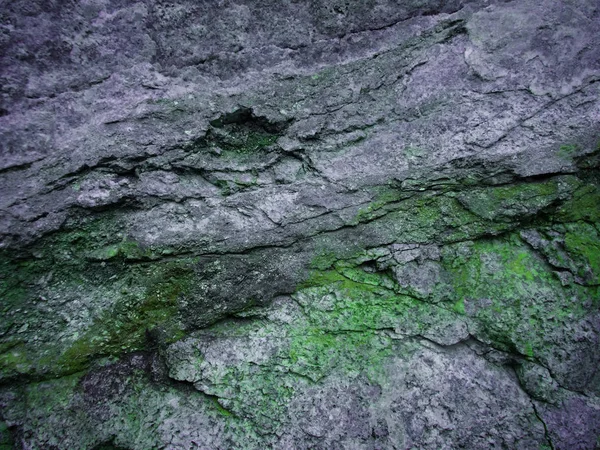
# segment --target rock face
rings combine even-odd
[[[480,449],[484,448],[582,450],[600,447],[600,6],[596,0],[326,1],[269,0],[195,1],[18,1],[3,1],[0,19],[0,449]]]

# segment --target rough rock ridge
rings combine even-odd
[[[0,449],[510,449],[582,450],[600,448],[600,7],[596,0],[314,1],[310,0],[120,1],[1,1],[0,13]]]

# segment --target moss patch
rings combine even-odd
[[[577,153],[579,149],[578,145],[574,144],[565,144],[560,146],[558,151],[557,153],[559,157],[564,159],[571,160]]]
[[[149,336],[164,343],[173,342],[183,336],[183,330],[178,315],[180,302],[190,293],[193,287],[195,260],[185,259],[172,261],[120,266],[122,272],[110,270],[114,278],[107,277],[113,288],[116,299],[113,306],[98,313],[91,323],[80,336],[68,344],[64,341],[38,343],[34,341],[19,341],[14,338],[1,344],[7,349],[0,353],[0,372],[3,378],[10,378],[19,375],[26,375],[40,378],[63,375],[85,369],[93,359],[102,356],[117,356],[121,354],[146,348]],[[60,273],[57,282],[63,284],[67,281],[67,275]],[[26,324],[31,323],[36,316],[32,316]],[[76,271],[71,277],[78,277]],[[95,290],[99,286],[89,286]],[[19,297],[19,301],[23,302],[23,297]]]
[[[472,243],[452,245],[444,250],[444,266],[450,276],[454,309],[463,312],[476,320],[482,332],[482,337],[504,350],[517,351],[526,356],[532,356],[533,352],[551,348],[557,332],[562,329],[565,321],[574,321],[583,316],[586,310],[583,305],[597,294],[593,289],[587,289],[581,286],[563,286],[551,267],[514,234],[502,239],[484,240]]]
[[[487,220],[504,220],[511,219],[520,215],[531,215],[552,204],[559,196],[561,192],[561,183],[557,178],[545,182],[533,183],[524,183],[507,186],[474,189],[464,193],[460,193],[458,197],[463,205],[478,216]]]
[[[351,379],[365,377],[375,382],[383,375],[386,359],[395,354],[397,343],[388,332],[409,336],[426,334],[437,328],[443,329],[459,317],[454,311],[427,304],[408,296],[399,294],[393,281],[385,273],[370,273],[350,261],[336,261],[331,268],[323,270],[315,269],[309,278],[294,296],[295,301],[286,307],[291,317],[283,322],[259,319],[241,322],[223,322],[204,331],[211,338],[202,338],[202,342],[212,342],[216,347],[203,356],[184,359],[193,373],[202,374],[197,385],[209,394],[219,397],[219,403],[238,417],[248,418],[260,428],[276,433],[289,405],[305,390],[328,377],[342,377]],[[253,316],[262,318],[269,313],[258,307]],[[330,266],[328,255],[323,263],[319,257],[315,265]],[[225,353],[225,357],[215,359],[214,352]],[[252,311],[246,311],[243,317],[253,317]]]
[[[564,238],[565,247],[572,257],[578,260],[579,275],[591,284],[600,284],[600,234],[594,226],[588,223],[581,222],[570,224],[566,224],[567,231]]]
[[[575,190],[571,198],[567,199],[558,209],[556,217],[559,221],[570,222],[574,222],[582,220],[596,223],[600,222],[600,188],[597,184],[591,183],[587,183],[580,186]]]
[[[100,356],[117,356],[121,354],[143,349],[148,345],[148,333],[155,332],[160,333],[160,339],[165,343],[173,342],[184,336],[182,325],[178,319],[179,303],[185,296],[190,294],[194,277],[194,261],[185,260],[159,264],[136,270],[130,275],[138,283],[147,286],[142,294],[122,292],[123,298],[114,308],[101,314],[83,336],[76,340],[59,358],[56,365],[63,371],[71,372],[80,370],[86,367],[91,359]]]
[[[452,191],[445,188],[418,193],[410,198],[402,197],[401,193],[391,188],[385,190],[369,205],[360,209],[350,224],[354,225],[373,221],[385,215],[381,222],[391,221],[395,230],[394,235],[399,242],[450,242],[460,240],[475,239],[486,234],[499,234],[515,227],[544,211],[554,213],[555,204],[569,200],[580,184],[576,177],[564,176],[540,182],[522,183],[506,186],[471,188],[464,191]],[[594,210],[594,206],[590,205],[589,210]],[[456,188],[461,186],[449,186]]]

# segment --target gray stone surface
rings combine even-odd
[[[600,445],[600,7],[595,0],[312,1],[238,0],[164,2],[160,0],[0,1],[0,448],[47,449],[232,449],[452,449],[456,448],[593,449]]]

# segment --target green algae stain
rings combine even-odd
[[[459,298],[454,304],[452,309],[456,312],[462,315],[465,315],[466,313],[465,307],[464,298]]]
[[[117,356],[129,352],[144,349],[148,344],[148,333],[154,333],[156,339],[163,343],[173,342],[183,337],[183,329],[178,317],[180,300],[192,291],[195,260],[180,260],[178,261],[160,262],[129,266],[120,277],[118,285],[124,286],[120,292],[114,292],[117,298],[113,306],[99,313],[90,325],[69,344],[58,342],[43,343],[10,341],[0,344],[0,379],[24,375],[39,379],[60,376],[86,369],[92,359],[103,356]],[[61,275],[60,284],[65,282]]]
[[[315,382],[337,371],[346,374],[375,373],[392,351],[392,343],[381,330],[398,330],[412,336],[426,331],[435,317],[447,323],[471,311],[492,341],[502,348],[514,349],[531,358],[544,352],[544,333],[551,326],[547,316],[560,323],[579,313],[579,304],[567,300],[566,290],[545,263],[515,236],[498,239],[481,240],[470,245],[463,255],[443,260],[454,290],[454,297],[440,308],[397,293],[397,288],[386,274],[366,272],[356,264],[340,261],[334,252],[323,251],[313,260],[311,276],[299,286],[297,297],[308,295],[312,301],[304,303],[305,321],[285,327],[287,341],[268,366],[257,368],[251,365],[230,367],[219,380],[220,394],[235,385],[241,397],[255,398],[260,422],[275,421],[283,405],[298,392],[299,377]],[[82,271],[99,270],[100,262],[124,270],[134,286],[143,287],[143,294],[133,288],[120,293],[114,307],[98,315],[90,327],[63,352],[47,351],[33,352],[18,343],[1,349],[0,366],[5,373],[26,374],[33,370],[58,375],[85,369],[91,359],[105,355],[114,356],[144,348],[148,332],[160,332],[168,343],[184,335],[178,322],[179,300],[192,292],[194,275],[191,262],[181,262],[171,265],[151,260],[157,255],[128,240],[118,226],[111,222],[98,222],[85,228],[54,236],[45,250],[45,259],[7,263],[1,266],[0,291],[15,305],[32,294],[29,286],[55,262],[74,272],[68,278],[74,282]],[[559,184],[550,182],[482,189],[470,201],[445,195],[415,197],[394,205],[393,227],[400,242],[423,242],[473,239],[507,230],[507,225],[495,221],[497,211],[517,213],[546,207],[559,198]],[[566,250],[589,266],[597,282],[600,272],[597,228],[582,222],[566,225],[565,244]],[[576,217],[587,221],[598,217],[598,190],[592,185],[578,189],[566,207],[557,214],[559,220]],[[373,205],[358,222],[375,219],[390,205],[400,200],[399,193],[391,191]],[[230,397],[224,407],[236,413],[244,408]],[[132,261],[150,261],[147,266],[128,264]],[[598,298],[590,289],[586,295]],[[18,275],[11,275],[18,266]],[[253,151],[261,150],[252,144]]]
[[[574,144],[565,144],[560,146],[558,151],[557,153],[560,158],[569,160],[573,158],[575,156],[579,149],[578,145]]]
[[[460,298],[473,297],[515,300],[535,293],[539,294],[540,285],[546,290],[550,290],[557,284],[557,280],[547,269],[542,261],[535,257],[531,251],[523,244],[517,236],[511,235],[508,239],[482,240],[466,246],[469,253],[446,265],[446,269],[451,273],[455,291]]]
[[[238,139],[219,143],[218,148],[222,151],[221,155],[222,157],[231,159],[236,158],[243,158],[265,152],[273,145],[275,144],[279,136],[259,132],[255,132]]]
[[[476,239],[487,234],[499,234],[513,229],[522,221],[535,216],[542,212],[553,214],[557,204],[565,204],[564,210],[559,210],[556,216],[557,220],[572,220],[574,214],[596,219],[599,213],[600,192],[593,184],[582,190],[580,181],[575,176],[560,176],[541,182],[523,182],[507,185],[470,188],[453,192],[446,187],[415,193],[412,197],[408,197],[397,189],[387,188],[381,191],[381,195],[366,206],[359,209],[355,217],[349,221],[349,225],[371,222],[380,219],[389,228],[393,228],[396,239],[401,242],[454,242],[460,240]]]
[[[218,148],[221,151],[220,156],[228,159],[245,158],[255,155],[259,155],[268,151],[271,147],[275,145],[280,135],[269,132],[265,130],[256,130],[237,125],[226,125],[228,130],[222,130],[217,133],[207,142],[208,147]]]
[[[319,381],[334,371],[340,371],[346,376],[357,376],[363,373],[368,375],[375,376],[379,373],[377,369],[382,365],[384,359],[392,354],[392,344],[390,339],[372,331],[365,331],[357,333],[341,332],[328,332],[318,328],[314,329],[307,329],[303,334],[293,337],[290,344],[289,359],[290,368],[296,373],[300,373],[315,382]]]
[[[115,259],[119,257],[126,260],[142,260],[157,259],[158,255],[154,249],[144,248],[137,242],[125,239],[118,243],[105,246],[86,253],[86,258],[93,261],[106,261]]]
[[[172,254],[176,249],[165,246],[145,246],[133,239],[129,234],[127,222],[122,218],[123,212],[109,212],[107,213],[100,213],[92,219],[82,219],[78,224],[71,224],[64,230],[54,233],[43,239],[32,248],[32,252],[41,256],[37,259],[48,266],[62,265],[77,271],[85,271],[93,263],[99,261],[148,261],[157,260],[166,255]]]
[[[0,294],[3,298],[2,307],[3,319],[0,324],[0,333],[12,328],[13,333],[0,340],[0,379],[23,375],[40,378],[74,372],[85,368],[90,360],[99,355],[117,355],[142,348],[146,343],[146,331],[159,330],[164,341],[175,340],[182,336],[181,327],[174,318],[178,311],[177,299],[190,291],[193,274],[193,261],[187,260],[162,262],[157,259],[173,251],[166,248],[146,248],[127,238],[126,231],[114,214],[105,214],[91,221],[84,220],[77,226],[48,236],[21,255],[13,255],[4,250],[0,255]],[[55,305],[58,301],[68,302],[91,301],[112,305],[96,315],[91,326],[75,324],[79,331],[76,335],[68,321],[52,318],[46,311],[47,305]],[[65,336],[55,341],[47,338],[44,333]],[[101,295],[111,295],[111,300],[96,298]]]
[[[210,407],[220,416],[226,418],[230,418],[235,416],[232,412],[227,409],[220,403],[218,398],[213,396],[206,396],[209,401]]]
[[[385,274],[367,272],[358,267],[352,267],[350,263],[339,261],[332,270],[314,271],[296,297],[303,309],[307,322],[306,331],[294,331],[295,338],[292,345],[294,362],[300,353],[308,363],[295,369],[312,379],[320,379],[336,367],[348,371],[364,370],[368,366],[374,370],[382,364],[384,358],[391,354],[391,344],[380,332],[385,329],[411,336],[427,333],[438,325],[442,328],[458,319],[457,311],[429,304],[410,296],[399,293],[400,288]],[[360,355],[359,359],[369,362],[366,367],[352,360],[352,356],[341,357],[340,355]],[[365,350],[371,347],[372,353]]]
[[[410,320],[416,320],[419,314],[420,303],[410,297],[397,294],[393,291],[369,284],[363,284],[347,280],[333,285],[327,285],[307,291],[308,295],[319,299],[314,306],[306,305],[305,312],[312,327],[329,332],[352,332],[373,331],[381,329],[392,329],[397,326],[404,325]],[[324,306],[323,301],[328,302],[329,306]],[[411,325],[418,329],[418,324]]]
[[[27,405],[34,411],[41,412],[45,411],[49,413],[57,409],[63,410],[67,408],[72,399],[72,396],[83,374],[73,374],[56,380],[36,382],[27,386],[25,393]]]
[[[534,351],[533,344],[529,342],[526,342],[524,346],[524,354],[529,357],[532,358],[534,357]]]
[[[595,227],[587,223],[581,222],[572,224],[568,224],[565,236],[565,248],[572,256],[581,262],[580,267],[579,275],[588,280],[592,284],[600,284],[600,235]]]
[[[3,250],[0,254],[0,294],[2,301],[0,306],[2,314],[6,314],[12,307],[25,304],[28,297],[34,295],[31,288],[35,283],[45,272],[48,268],[46,264],[32,259],[28,260],[20,260],[13,257]]]
[[[267,361],[255,362],[255,357],[243,358],[227,366],[204,366],[203,373],[209,380],[209,394],[219,396],[219,402],[237,416],[248,417],[261,428],[275,431],[290,402],[306,388],[329,376],[355,376],[364,375],[376,378],[386,357],[392,354],[392,340],[378,331],[390,325],[395,314],[400,314],[406,307],[393,292],[379,286],[375,274],[370,274],[364,279],[357,274],[351,275],[366,282],[357,282],[347,277],[350,267],[341,264],[340,269],[346,276],[336,270],[315,270],[303,288],[295,294],[297,303],[303,305],[302,317],[284,325],[276,331],[266,322],[253,322],[253,326],[242,324],[235,330],[220,325],[213,327],[213,332],[223,333],[231,340],[231,332],[235,331],[236,339],[248,340],[269,338],[269,342],[276,344]],[[239,332],[248,334],[246,338],[238,336]],[[244,355],[243,348],[237,354]]]
[[[341,265],[337,270],[315,271],[298,294],[298,301],[304,304],[304,311],[307,321],[301,327],[290,330],[291,340],[288,359],[294,371],[308,377],[314,381],[322,378],[333,370],[341,370],[346,373],[355,372],[380,366],[382,360],[390,351],[390,342],[376,332],[392,326],[397,316],[406,314],[411,305],[393,292],[381,286],[387,284],[383,277]]]
[[[457,313],[398,293],[395,285],[387,274],[363,270],[361,263],[367,255],[361,255],[345,260],[333,261],[333,255],[325,254],[325,262],[317,258],[311,275],[295,293],[289,307],[296,312],[295,318],[276,325],[264,320],[230,324],[220,323],[206,330],[213,340],[231,340],[225,347],[235,349],[236,358],[215,362],[202,357],[194,371],[202,373],[203,380],[200,384],[207,394],[219,397],[219,403],[238,417],[247,418],[262,429],[277,433],[280,421],[293,401],[302,397],[304,391],[331,378],[341,377],[345,379],[364,377],[376,383],[385,376],[386,361],[398,353],[397,342],[389,335],[397,332],[407,336],[418,336],[439,325],[441,330],[460,317]],[[265,344],[265,339],[267,343],[266,358],[262,348]],[[263,313],[258,312],[258,317],[264,317]]]
[[[79,338],[58,358],[56,364],[61,371],[72,372],[84,369],[92,358],[100,356],[116,356],[125,353],[143,349],[147,344],[147,333],[159,328],[161,333],[161,337],[166,343],[173,342],[183,337],[183,328],[177,320],[180,297],[190,294],[194,274],[192,261],[177,261],[173,262],[158,264],[147,270],[141,270],[133,276],[139,277],[137,282],[147,286],[144,295],[127,295],[110,310],[103,313],[98,317],[84,335]]]
[[[285,413],[285,407],[293,397],[296,391],[301,388],[303,380],[291,375],[285,369],[284,362],[275,357],[271,363],[266,365],[239,361],[235,365],[215,367],[206,367],[205,374],[210,380],[210,386],[204,389],[207,394],[214,399],[219,406],[213,405],[216,414],[229,419],[240,417],[249,418],[255,425],[268,432],[276,431],[280,419]]]
[[[322,271],[324,271],[332,267],[334,263],[338,260],[338,258],[334,251],[322,250],[314,257],[310,263],[310,268]]]
[[[566,200],[558,209],[556,217],[559,220],[565,222],[574,222],[582,220],[596,223],[600,222],[600,188],[597,184],[589,183],[580,186],[574,191],[572,197]]]
[[[384,187],[381,187],[375,190],[374,199],[367,205],[359,209],[355,217],[350,222],[351,225],[356,225],[363,222],[369,222],[385,214],[388,210],[388,205],[389,205],[402,200],[404,195],[396,188],[389,186]]]
[[[529,214],[534,213],[549,205],[559,197],[559,184],[555,179],[540,183],[524,183],[507,186],[474,189],[459,195],[460,200],[470,211],[487,220],[501,220],[523,214]]]
[[[550,267],[515,235],[510,235],[503,239],[483,240],[468,244],[458,244],[454,246],[455,253],[448,253],[444,259],[445,268],[451,276],[454,300],[454,311],[463,312],[468,305],[469,315],[476,319],[485,336],[501,349],[518,352],[529,357],[533,357],[533,349],[543,349],[551,345],[550,336],[563,321],[572,321],[586,313],[582,305],[594,293],[582,286],[564,287]]]
[[[6,423],[0,420],[0,450],[12,450],[16,447],[10,430]]]

